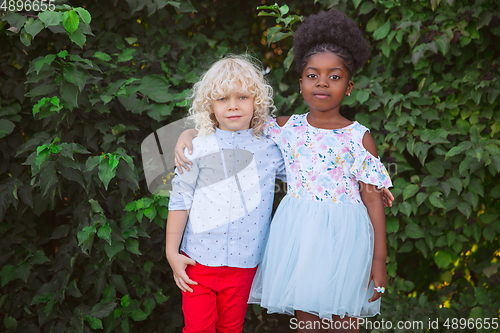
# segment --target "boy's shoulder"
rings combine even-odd
[[[217,140],[215,134],[207,134],[207,135],[195,137],[192,142],[193,146],[193,154],[189,155],[185,148],[185,156],[191,159],[199,158],[219,151]]]

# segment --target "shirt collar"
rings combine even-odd
[[[251,137],[252,135],[252,128],[246,129],[248,130],[232,131],[222,130],[216,127],[215,131],[215,135],[218,137],[225,139],[230,139],[234,137],[240,137],[238,138],[247,137]]]

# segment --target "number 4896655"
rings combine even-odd
[[[5,11],[9,11],[13,12],[20,11],[36,11],[34,12],[43,11],[49,10],[54,12],[55,8],[54,0],[26,0],[22,1],[22,0],[4,0],[0,6],[0,10]]]
[[[498,318],[476,318],[478,319],[472,318],[467,319],[465,318],[447,318],[443,326],[448,329],[452,329],[454,330],[459,328],[462,329],[468,328],[469,329],[481,329],[483,328],[487,330],[491,328],[496,330],[499,326]]]

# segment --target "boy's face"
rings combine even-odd
[[[236,131],[249,129],[254,110],[254,96],[243,92],[231,92],[223,97],[212,101],[212,107],[216,118],[219,123],[219,130]]]

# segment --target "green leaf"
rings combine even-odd
[[[150,206],[150,207],[144,209],[144,215],[150,219],[152,221],[156,217],[157,213],[157,212],[154,206]]]
[[[439,178],[443,176],[445,171],[444,167],[443,169],[443,164],[441,160],[436,160],[425,164],[425,166],[429,172],[431,174],[437,178]]]
[[[134,310],[133,310],[130,316],[134,321],[142,321],[146,320],[148,316],[145,312],[140,309],[136,309]]]
[[[80,246],[84,243],[89,239],[91,235],[96,233],[96,228],[93,226],[87,226],[77,233],[78,242],[78,246]]]
[[[127,295],[124,295],[121,300],[121,307],[125,309],[130,305],[131,301],[130,297],[127,293]]]
[[[110,261],[119,253],[124,250],[124,243],[120,241],[116,240],[112,240],[111,245],[108,243],[105,244],[105,251]]]
[[[32,36],[25,31],[25,28],[23,28],[20,33],[20,39],[23,44],[28,47],[31,45],[32,37]]]
[[[76,10],[70,10],[65,12],[64,11],[62,18],[63,25],[66,31],[70,34],[74,33],[78,28],[79,23],[79,19],[78,14],[74,11]]]
[[[86,25],[89,25],[91,21],[91,16],[89,12],[85,9],[81,7],[78,7],[73,9],[78,13],[80,17]]]
[[[170,84],[168,82],[165,77],[158,75],[148,75],[142,79],[141,83],[138,89],[138,91],[150,98],[154,101],[158,103],[165,103],[173,101],[174,95],[168,93],[169,88]]]
[[[466,150],[473,146],[473,143],[469,141],[468,141],[460,143],[458,146],[457,146],[450,149],[446,155],[445,158],[446,159],[450,157],[454,156],[461,153]]]
[[[101,239],[105,240],[110,246],[111,244],[111,229],[108,222],[105,225],[100,227],[97,233],[97,236]]]
[[[77,30],[70,34],[69,35],[70,40],[72,41],[79,46],[81,47],[82,49],[86,41],[86,38],[81,28],[78,28]]]
[[[400,211],[407,216],[409,216],[411,213],[411,204],[408,202],[405,201],[398,205],[399,211]]]
[[[408,252],[412,251],[413,247],[413,242],[411,241],[405,241],[401,247],[398,250],[399,253],[408,253]]]
[[[92,315],[88,315],[84,318],[89,322],[92,329],[103,329],[103,325],[101,320],[97,318],[90,316]]]
[[[39,13],[38,16],[40,20],[44,23],[45,27],[53,26],[57,26],[58,25],[62,22],[63,16],[62,12],[57,11],[53,11],[47,10],[49,11],[44,11]]]
[[[398,219],[392,216],[388,216],[386,222],[386,232],[389,233],[394,233],[398,231],[399,228],[399,224]]]
[[[93,57],[99,59],[103,60],[108,62],[112,60],[111,56],[109,54],[101,52],[102,51],[96,51]]]
[[[41,20],[36,20],[30,25],[25,25],[25,29],[27,33],[31,35],[33,38],[44,28],[43,24]]]
[[[403,192],[403,200],[405,200],[405,201],[409,198],[413,197],[419,190],[420,187],[419,186],[415,184],[407,185]]]
[[[361,2],[363,0],[353,0],[354,7],[357,9],[357,8]]]
[[[36,114],[39,113],[39,115],[38,119],[42,119],[60,111],[63,107],[64,106],[60,105],[60,101],[58,97],[54,96],[55,97],[49,98],[47,97],[43,98],[37,102],[38,103],[33,106],[33,116],[35,117]],[[48,108],[45,106],[49,105],[49,107]]]
[[[0,272],[1,282],[1,286],[3,287],[8,283],[13,280],[17,279],[17,267],[13,265],[9,264],[3,266],[2,270]]]
[[[60,90],[61,98],[68,103],[74,107],[78,107],[78,103],[77,100],[79,89],[76,85],[70,83],[64,82],[66,83],[61,84]]]
[[[447,251],[441,250],[443,251],[437,251],[434,256],[434,260],[439,268],[447,268],[451,262],[451,256]]]
[[[31,304],[32,305],[34,305],[42,303],[46,303],[53,299],[53,294],[52,292],[48,292],[46,293],[41,295],[37,295],[33,297]]]
[[[472,178],[467,188],[472,192],[483,197],[484,197],[484,189],[482,181],[478,178]]]
[[[470,217],[472,213],[472,209],[470,204],[467,202],[462,201],[458,206],[458,210],[464,215],[468,218]]]
[[[127,317],[123,319],[121,323],[121,329],[122,329],[124,333],[129,333],[130,331],[129,322],[128,317]]]
[[[461,193],[462,189],[462,181],[455,177],[451,177],[446,180],[446,183],[459,194]]]
[[[133,58],[132,54],[137,50],[130,48],[126,48],[128,49],[123,50],[122,54],[118,57],[117,62],[126,62],[132,60]]]
[[[158,304],[162,304],[168,300],[169,298],[169,296],[167,296],[163,295],[162,291],[160,288],[155,295],[155,299]]]
[[[459,170],[460,174],[465,174],[467,170],[469,170],[477,161],[475,157],[468,156],[460,163]]]
[[[126,240],[126,249],[130,252],[137,255],[141,255],[141,253],[139,250],[139,242],[138,240],[129,238],[129,239]]]
[[[436,186],[440,183],[439,182],[435,176],[427,176],[423,179],[422,184],[423,187],[429,187]]]
[[[377,7],[376,6],[373,2],[363,2],[359,10],[359,14],[364,15],[364,14],[368,14],[370,12]]]
[[[14,128],[15,128],[15,124],[8,120],[4,119],[0,119],[0,138],[2,138],[8,135],[13,132]]]
[[[88,158],[86,162],[86,170],[84,171],[88,172],[91,171],[99,164],[99,160],[100,160],[99,156],[92,156]]]
[[[111,180],[111,179],[115,177],[116,173],[116,171],[111,169],[111,168],[107,159],[103,159],[99,164],[98,171],[98,176],[101,181],[105,187],[106,191]]]
[[[35,69],[37,74],[38,74],[43,66],[44,64],[49,65],[55,60],[56,56],[57,55],[51,54],[49,54],[42,59],[35,62],[34,65],[34,69]]]
[[[32,265],[26,262],[20,264],[17,269],[17,276],[22,280],[25,282],[27,282],[31,271]]]
[[[157,206],[156,209],[158,214],[161,218],[166,220],[168,216],[168,207]]]
[[[79,87],[80,92],[82,91],[86,83],[86,80],[85,73],[78,69],[76,66],[69,65],[64,67],[63,72],[63,76],[65,80],[69,82],[74,84]]]
[[[488,291],[486,289],[479,287],[475,287],[474,290],[475,297],[479,304],[482,305],[489,305],[491,301],[489,295]]]
[[[150,273],[151,273],[152,269],[154,266],[153,262],[149,261],[147,261],[144,265],[143,269],[144,269],[145,272]]]
[[[416,198],[417,206],[419,206],[427,199],[428,195],[427,193],[421,192],[417,194]]]
[[[421,227],[414,223],[408,223],[405,228],[406,233],[408,236],[409,237],[415,239],[424,238],[425,236],[424,232],[422,231]]]
[[[365,103],[368,99],[369,97],[369,93],[365,90],[358,90],[356,97],[357,101],[361,104]]]
[[[61,225],[54,229],[54,231],[53,231],[50,239],[57,239],[64,238],[68,235],[71,228],[69,225],[65,224],[66,225]]]
[[[5,327],[6,328],[10,330],[11,329],[15,331],[17,328],[17,324],[18,326],[17,320],[14,318],[6,315],[4,318],[3,323]]]
[[[92,309],[90,313],[90,315],[96,318],[104,318],[108,316],[113,310],[117,305],[114,301],[110,303],[99,303],[95,305]]]
[[[53,161],[48,161],[42,166],[39,177],[40,187],[44,196],[45,196],[52,187],[54,185],[57,183],[58,179],[55,168],[55,162]]]
[[[485,317],[483,313],[483,309],[480,307],[474,307],[471,311],[469,315],[469,318],[479,319],[483,319]]]
[[[435,192],[434,192],[429,196],[429,200],[432,205],[438,208],[446,208],[443,200],[441,197],[442,193],[437,191]]]
[[[289,8],[286,4],[284,5],[280,7],[279,6],[279,10],[282,16],[287,14],[289,12]]]
[[[30,258],[30,263],[33,265],[37,265],[42,264],[46,262],[50,261],[42,250],[38,250],[38,252],[37,250],[31,259]]]
[[[103,213],[104,211],[100,205],[99,202],[94,199],[89,199],[89,203],[91,204],[92,211],[96,213]]]
[[[484,238],[490,242],[493,242],[495,238],[496,234],[495,230],[493,228],[489,227],[483,229],[483,234]]]
[[[374,40],[379,40],[385,38],[388,34],[391,28],[391,21],[389,20],[388,19],[385,23],[374,31],[373,36]]]

